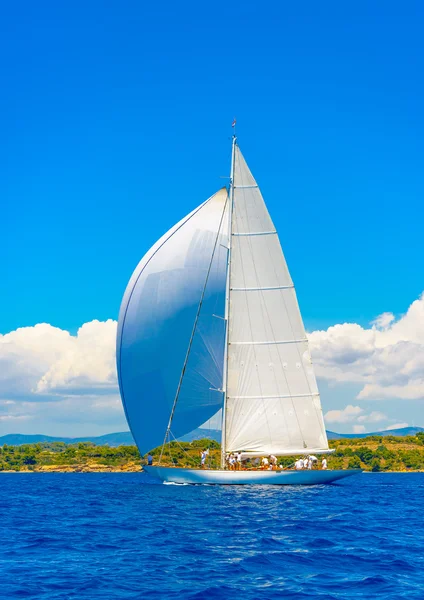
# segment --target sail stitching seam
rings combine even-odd
[[[231,288],[231,291],[270,291],[284,289],[291,289],[295,286],[292,285],[288,285],[290,286],[282,286],[262,287],[248,287],[242,288],[238,287],[236,288]]]
[[[232,233],[232,236],[241,237],[259,236],[266,235],[273,235],[277,234],[277,230],[270,230],[272,231],[254,232],[236,232]]]
[[[307,342],[307,338],[301,338],[303,339],[287,340],[283,340],[261,341],[248,341],[230,342],[231,345],[277,345],[286,344]]]
[[[270,395],[262,396],[262,399],[280,399],[297,397],[301,398],[304,397],[315,396],[319,396],[319,393],[314,393],[310,394],[306,393],[306,394],[281,395]],[[237,399],[255,399],[258,397],[254,395],[255,396],[228,396],[228,398]]]

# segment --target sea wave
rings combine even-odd
[[[204,600],[307,599],[424,599],[423,566],[424,526],[420,504],[424,489],[424,474],[373,474],[327,486],[305,487],[283,487],[158,485],[141,473],[55,474],[0,474],[2,513],[0,555],[1,599],[27,598],[45,600],[142,600],[147,599]]]

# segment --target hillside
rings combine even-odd
[[[72,444],[88,442],[97,445],[107,445],[114,447],[124,445],[134,445],[134,441],[130,432],[119,432],[98,436],[90,436],[74,438],[51,436],[39,434],[30,435],[24,434],[11,434],[0,436],[0,446],[4,445],[4,444],[16,446],[27,444],[48,443],[60,442],[67,444]]]
[[[140,455],[136,447],[131,445],[123,445],[118,447],[98,446],[88,442],[69,444],[62,442],[45,442],[34,444],[27,444],[16,446],[3,445],[0,449],[0,471],[75,472],[140,471],[145,460]],[[330,446],[335,449],[334,454],[328,456],[328,465],[330,469],[350,468],[361,468],[367,471],[424,471],[424,433],[420,432],[415,436],[375,436],[364,439],[357,438],[332,440]],[[167,445],[164,451],[162,465],[170,466],[198,467],[201,449],[210,448],[209,467],[218,467],[220,456],[220,445],[216,440],[202,439],[190,442],[173,442]],[[286,468],[294,463],[297,457],[281,457],[278,462]],[[156,463],[159,458],[161,448],[157,448],[151,452]]]
[[[135,445],[134,440],[130,432],[119,432],[98,436],[90,436],[74,438],[51,436],[40,434],[29,435],[23,434],[11,434],[0,436],[0,446],[5,444],[9,445],[18,446],[26,444],[49,443],[59,442],[67,444],[74,444],[88,442],[100,446],[107,445],[113,447],[125,445]],[[189,442],[207,437],[218,441],[221,439],[221,430],[207,430],[198,428],[192,432],[182,437],[180,441]]]
[[[134,440],[130,432],[118,432],[97,436],[88,436],[75,438],[50,436],[41,434],[28,435],[26,434],[11,434],[0,436],[0,446],[5,444],[16,446],[27,444],[46,443],[61,442],[67,444],[72,444],[88,442],[100,446],[107,445],[113,447],[125,445],[134,445]],[[342,434],[330,431],[327,431],[328,440],[363,438],[378,436],[387,436],[391,435],[397,437],[414,435],[420,432],[424,432],[424,428],[418,427],[407,427],[399,429],[382,431],[378,432],[357,434]],[[221,442],[221,431],[214,429],[204,429],[198,428],[179,439],[183,442],[190,442],[201,439],[206,437]]]
[[[343,434],[330,431],[327,431],[328,440],[339,439],[368,438],[369,437],[380,436],[384,437],[389,436],[394,436],[398,437],[411,436],[424,432],[424,428],[420,427],[405,427],[396,429],[379,431],[378,432],[362,433]]]

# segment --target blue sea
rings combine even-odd
[[[424,520],[423,516],[424,474],[366,474],[326,486],[302,487],[242,487],[156,485],[143,473],[101,474],[0,474],[0,599],[26,598],[47,600],[206,599],[363,599],[424,599]]]

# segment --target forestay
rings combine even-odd
[[[328,446],[317,385],[308,348],[308,344],[293,285],[275,228],[258,187],[237,145],[234,146],[233,205],[231,229],[230,292],[228,345],[228,372],[225,407],[225,450],[257,454],[289,454],[325,451]]]

